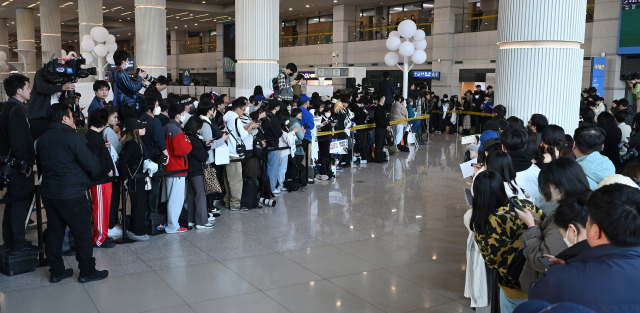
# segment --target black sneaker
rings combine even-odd
[[[63,280],[72,276],[73,276],[73,270],[71,269],[65,269],[65,270],[62,274],[54,276],[55,275],[51,274],[50,279],[50,283],[57,283]]]
[[[249,209],[249,208],[242,206],[241,209],[243,211],[248,211]]]
[[[114,248],[116,245],[115,241],[111,240],[105,240],[102,244],[98,246],[99,245],[94,245],[94,248]]]
[[[108,271],[106,270],[99,271],[95,270],[95,271],[88,275],[84,276],[79,276],[78,281],[81,283],[85,283],[93,281],[97,281],[102,280],[108,277]]]

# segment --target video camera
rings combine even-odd
[[[156,78],[149,75],[149,74],[145,72],[145,76],[142,78],[152,84],[156,82],[157,82]],[[137,67],[134,76],[131,77],[135,80],[136,80],[139,75],[140,71],[144,72],[142,69],[138,68]]]
[[[85,78],[91,75],[96,75],[97,71],[96,67],[86,68],[81,68],[82,65],[86,64],[86,59],[81,57],[79,58],[72,58],[68,59],[52,58],[44,67],[44,77],[46,81],[52,84],[64,84],[68,82],[76,83],[78,78]],[[71,90],[67,92],[67,101],[70,106],[75,104],[75,90]]]
[[[640,72],[637,72],[633,73],[625,73],[620,75],[620,79],[626,81],[634,80],[640,78]]]

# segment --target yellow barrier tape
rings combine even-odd
[[[393,125],[407,122],[413,120],[426,119],[430,117],[431,116],[427,114],[425,115],[419,116],[417,117],[400,120],[398,120],[390,122],[390,125]],[[365,124],[363,125],[358,125],[354,126],[349,130],[357,130],[375,128],[376,124]],[[316,136],[318,137],[323,136],[331,135],[345,132],[345,130],[340,130],[336,131],[318,132]]]
[[[494,18],[498,17],[498,15],[488,15],[490,16],[476,17],[469,18],[466,20],[477,20],[481,19]]]

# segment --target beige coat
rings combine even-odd
[[[408,112],[406,106],[403,104],[398,102],[394,102],[391,109],[390,116],[390,121],[394,121],[398,120],[407,119],[408,117]]]

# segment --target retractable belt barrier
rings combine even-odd
[[[390,125],[405,123],[409,121],[416,120],[426,119],[430,117],[431,116],[427,114],[421,116],[400,120],[392,121],[391,120]],[[357,125],[350,128],[349,130],[357,130],[375,128],[376,124],[365,124],[363,125]],[[318,132],[317,135],[318,137],[323,136],[331,135],[344,132],[347,130],[337,130],[339,131],[334,131]]]

